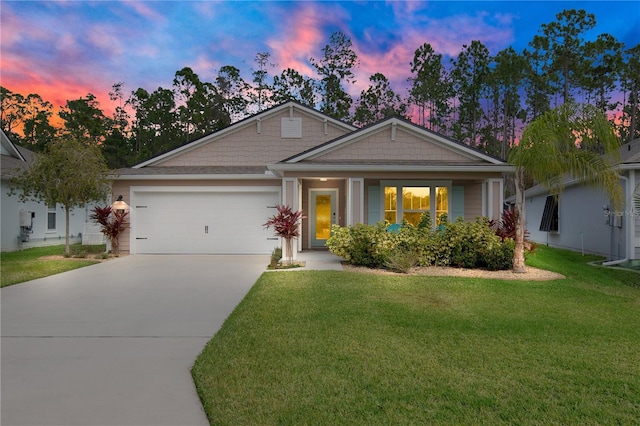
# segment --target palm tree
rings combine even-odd
[[[525,178],[528,177],[544,187],[555,196],[559,195],[568,179],[578,180],[583,183],[597,186],[607,193],[616,208],[621,208],[624,200],[617,171],[614,167],[619,161],[619,142],[612,125],[603,113],[590,105],[580,107],[570,102],[542,115],[527,126],[518,145],[513,147],[509,156],[509,161],[515,168],[515,183],[516,233],[513,271],[519,273],[525,273],[524,248],[524,232],[526,220],[525,207]]]

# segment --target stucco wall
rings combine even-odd
[[[0,246],[2,251],[13,251],[26,248],[49,245],[64,244],[66,230],[65,211],[60,204],[56,209],[56,231],[47,231],[47,207],[44,203],[28,201],[30,202],[21,203],[16,195],[12,196],[7,195],[9,190],[8,185],[3,181],[1,185],[1,233]],[[93,205],[87,208],[73,209],[70,213],[70,233],[72,242],[80,242],[79,234],[83,232],[85,221],[89,220],[89,215]],[[20,209],[36,213],[33,222],[33,232],[29,234],[29,242],[20,242],[18,238],[20,231]]]
[[[624,220],[616,222],[622,226],[609,226],[607,218],[603,209],[603,205],[609,205],[608,197],[599,190],[578,185],[574,185],[565,189],[560,195],[558,201],[559,232],[549,232],[539,231],[547,194],[538,195],[526,198],[526,228],[530,233],[530,240],[554,247],[563,248],[597,254],[612,260],[616,260],[626,257],[625,247],[626,240],[625,235],[626,231]]]

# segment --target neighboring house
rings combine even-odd
[[[267,254],[282,243],[271,230],[262,226],[275,212],[276,203],[303,210],[306,217],[301,224],[302,237],[297,244],[297,251],[324,247],[333,223],[345,226],[361,223],[373,224],[386,219],[390,222],[400,222],[404,219],[415,223],[423,212],[430,212],[432,217],[446,213],[451,221],[460,216],[469,221],[479,216],[498,217],[503,205],[503,173],[512,170],[505,162],[401,119],[391,118],[360,129],[332,118],[295,102],[288,102],[240,121],[224,129],[128,169],[119,169],[113,185],[113,199],[121,195],[130,206],[130,228],[121,236],[120,249],[132,253],[246,253]]]
[[[621,162],[619,165],[620,183],[625,195],[625,205],[622,211],[614,211],[606,194],[600,189],[583,185],[577,181],[567,182],[565,188],[556,200],[542,186],[536,186],[526,191],[526,226],[530,233],[530,240],[552,246],[601,255],[609,260],[632,259],[640,259],[640,219],[634,205],[634,195],[640,183],[640,138],[621,146],[620,151]]]
[[[17,146],[10,141],[6,134],[2,131],[0,135],[0,141],[1,207],[1,224],[0,247],[1,251],[13,251],[25,248],[48,245],[64,244],[65,240],[66,227],[64,210],[61,205],[48,206],[44,203],[31,201],[21,202],[18,195],[9,196],[9,181],[18,171],[25,170],[31,165],[37,154],[25,148]],[[81,242],[82,233],[93,228],[85,223],[89,220],[89,209],[71,209],[70,216],[70,234],[72,242]],[[101,233],[93,243],[102,243]]]

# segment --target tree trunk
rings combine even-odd
[[[526,273],[524,253],[524,231],[526,220],[525,211],[524,178],[522,170],[516,170],[514,178],[516,205],[516,226],[515,245],[513,267],[513,273]]]
[[[293,238],[287,238],[289,239],[285,239],[286,245],[286,254],[288,261],[289,264],[293,264]]]
[[[640,91],[636,90],[635,84],[632,93],[631,91],[630,98],[631,102],[630,121],[628,141],[632,141],[634,138],[637,124],[638,104],[638,94]]]
[[[111,252],[114,256],[118,256],[119,254],[119,237],[117,236],[111,238]]]

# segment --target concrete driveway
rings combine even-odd
[[[190,369],[199,353],[256,281],[268,262],[268,256],[178,256],[133,255],[0,290],[2,329],[1,364],[1,425],[208,425],[190,375]]]

